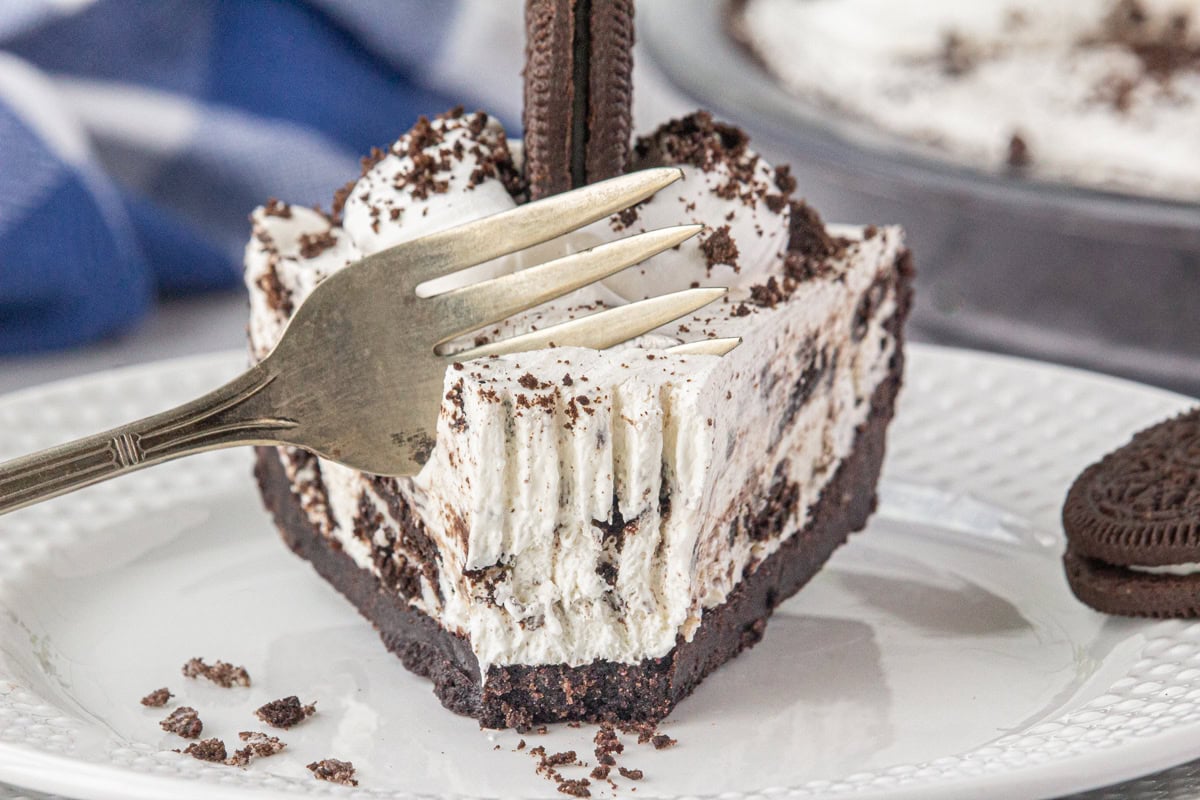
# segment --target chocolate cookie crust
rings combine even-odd
[[[911,301],[911,265],[905,252],[893,276],[898,308],[885,326],[898,342],[886,377],[871,397],[871,415],[856,433],[854,446],[812,508],[810,523],[751,571],[721,605],[707,611],[693,640],[679,643],[669,654],[634,665],[600,661],[586,665],[492,666],[484,682],[468,641],[445,630],[362,568],[311,524],[292,489],[276,449],[258,448],[256,472],[264,500],[290,549],[306,559],[376,627],[388,649],[397,654],[408,669],[431,679],[438,697],[447,709],[477,718],[484,727],[517,727],[564,720],[656,720],[665,716],[713,670],[762,638],[770,612],[806,583],[850,533],[861,529],[875,508],[875,488],[884,453],[885,435],[903,373],[902,329]],[[752,523],[763,537],[775,536],[787,515],[768,504]]]

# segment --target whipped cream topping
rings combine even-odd
[[[908,4],[881,0],[749,0],[735,26],[765,64],[792,92],[917,145],[927,154],[987,169],[1020,169],[1033,176],[1134,193],[1200,199],[1200,151],[1193,145],[1200,130],[1200,7],[1192,0],[1077,0],[1047,3],[1030,0],[934,0]]]
[[[749,148],[745,135],[737,129],[716,123],[704,115],[695,115],[665,125],[654,134],[639,141],[634,153],[632,169],[669,164],[682,167],[684,178],[628,212],[598,224],[626,235],[684,223],[704,224],[709,227],[703,234],[642,264],[607,279],[605,285],[627,300],[635,300],[696,286],[713,286],[743,289],[765,281],[769,275],[779,272],[788,243],[790,208],[788,197],[795,186],[786,169],[775,170]],[[596,233],[596,225],[580,234]]]
[[[407,241],[515,207],[511,190],[518,186],[520,180],[508,149],[504,130],[498,122],[486,116],[476,115],[423,121],[388,150],[364,162],[364,175],[345,191],[342,226],[366,253],[373,253]],[[424,293],[435,294],[514,270],[511,261],[500,260],[467,272],[446,276],[423,287]]]
[[[344,467],[285,450],[285,464],[309,516],[359,564],[386,580],[405,574],[408,600],[448,628],[467,636],[485,674],[490,664],[584,664],[599,659],[630,663],[660,656],[694,634],[706,609],[723,602],[743,574],[782,544],[752,525],[773,489],[789,496],[784,531],[798,530],[870,412],[869,398],[888,373],[895,342],[883,327],[896,305],[886,286],[904,246],[898,229],[826,229],[809,216],[793,219],[790,178],[760,161],[737,134],[700,115],[665,127],[638,144],[642,163],[684,163],[688,178],[635,209],[529,253],[487,266],[496,273],[641,229],[716,216],[729,224],[719,240],[659,256],[661,277],[652,266],[533,310],[481,334],[493,339],[662,291],[678,280],[733,283],[731,297],[630,346],[608,351],[560,348],[468,362],[448,368],[434,454],[419,476],[383,483]],[[363,177],[344,192],[343,220],[275,203],[253,214],[255,237],[246,249],[246,280],[252,296],[251,347],[259,357],[271,348],[290,312],[325,274],[407,237],[407,221],[419,219],[422,233],[511,206],[520,191],[511,150],[498,125],[481,115],[452,115],[419,128],[365,164]],[[744,344],[724,357],[669,355],[660,349],[677,341],[740,334]],[[389,492],[400,496],[437,552],[436,563],[414,570],[424,559],[403,536]],[[807,251],[786,253],[789,226],[803,226]]]

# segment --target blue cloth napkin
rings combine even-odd
[[[395,139],[422,114],[436,114],[460,102],[486,103],[491,69],[514,72],[502,81],[508,93],[497,110],[510,131],[516,122],[511,88],[520,84],[520,4],[505,3],[502,12],[465,0],[6,0],[0,4],[0,354],[67,346],[124,330],[145,314],[157,297],[236,287],[251,208],[271,197],[328,208],[332,189],[358,173],[358,156]],[[448,46],[461,49],[461,57],[446,59]],[[478,17],[492,13],[505,24]],[[488,25],[501,30],[489,40]]]

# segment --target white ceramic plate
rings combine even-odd
[[[1200,624],[1111,619],[1087,610],[1071,597],[1060,570],[1059,505],[1073,474],[1136,430],[1187,405],[1181,396],[1060,368],[958,351],[914,347],[900,412],[892,430],[880,512],[805,589],[773,616],[764,642],[708,679],[663,726],[681,744],[664,752],[631,743],[621,763],[646,771],[634,797],[807,798],[827,794],[878,798],[1050,797],[1143,775],[1200,756]],[[351,793],[312,779],[303,765],[328,756],[355,762],[362,797],[559,797],[509,732],[488,732],[439,708],[426,682],[407,673],[352,608],[279,542],[256,498],[247,451],[227,451],[157,468],[0,519],[0,781],[81,798],[196,798]],[[158,409],[207,389],[238,369],[241,356],[225,355],[165,363],[32,390],[0,400],[0,456],[11,456]],[[170,751],[184,743],[156,725],[165,712],[139,706],[140,696],[164,684],[201,713],[206,733],[234,744],[237,731],[260,728],[251,710],[290,693],[318,703],[318,716],[282,735],[289,750],[245,769],[208,765]],[[244,664],[255,681],[250,689],[226,690],[180,677],[180,665],[192,655]],[[592,729],[561,727],[529,743],[590,755]]]

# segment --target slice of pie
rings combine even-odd
[[[744,134],[699,114],[667,124],[637,142],[632,166],[681,165],[686,177],[638,207],[522,256],[503,259],[431,287],[435,291],[647,229],[699,221],[709,226],[699,237],[606,281],[484,332],[476,341],[499,338],[606,307],[697,284],[731,287],[727,300],[609,352],[566,347],[454,364],[448,369],[433,454],[420,475],[400,479],[369,476],[289,448],[260,448],[256,470],[265,501],[288,544],[364,613],[408,668],[431,679],[444,706],[496,728],[562,720],[653,720],[663,717],[712,670],[761,638],[772,608],[796,592],[872,513],[885,436],[903,370],[902,329],[910,301],[911,263],[899,228],[827,227],[793,192],[787,168],[772,169],[748,147]],[[511,207],[523,198],[519,148],[488,115],[454,113],[417,126],[388,149],[365,160],[362,176],[338,193],[332,215],[273,202],[253,214],[254,235],[246,251],[252,352],[260,358],[273,346],[290,314],[319,280],[355,260],[406,239]],[[664,349],[681,341],[739,335],[743,343],[725,357],[668,354]]]

